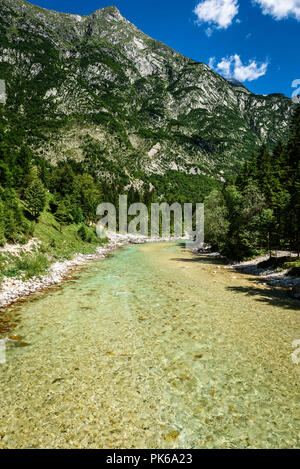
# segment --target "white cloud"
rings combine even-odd
[[[268,61],[260,64],[254,60],[249,61],[248,65],[244,65],[239,55],[236,54],[229,57],[223,58],[215,67],[215,58],[210,58],[209,62],[209,66],[227,78],[234,78],[239,81],[243,82],[248,81],[253,81],[266,74],[269,65]]]
[[[215,62],[216,58],[215,57],[211,57],[209,60],[209,67],[213,69],[214,67]]]
[[[223,75],[228,78],[233,76],[232,73],[232,61],[230,57],[229,59],[223,58],[217,65],[216,69]]]
[[[262,8],[263,14],[267,15],[268,14],[277,20],[279,20],[290,17],[293,17],[300,21],[300,0],[253,0]]]
[[[207,23],[219,29],[227,29],[231,25],[239,10],[238,0],[203,0],[198,3],[194,11],[198,19],[198,23]]]

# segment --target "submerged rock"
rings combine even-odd
[[[179,436],[179,432],[175,430],[173,431],[172,431],[166,435],[165,436],[164,438],[165,440],[170,442],[175,441],[177,440]]]

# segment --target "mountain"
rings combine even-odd
[[[234,87],[241,87],[249,91],[241,82],[233,78],[227,79],[227,81]]]
[[[149,37],[124,18],[116,7],[101,8],[88,17],[49,11],[20,0],[0,0],[0,79],[6,80],[7,96],[4,113],[11,130],[16,129],[36,153],[54,163],[62,159],[71,158],[79,161],[88,158],[92,159],[99,178],[111,180],[124,173],[130,186],[141,187],[144,181],[152,181],[153,174],[160,177],[169,173],[199,175],[220,179],[233,172],[264,142],[271,144],[280,139],[285,140],[294,105],[291,100],[282,95],[260,96],[252,93],[242,85],[229,82],[204,64],[189,59],[160,42]]]

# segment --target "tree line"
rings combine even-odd
[[[206,241],[229,258],[238,260],[251,257],[264,250],[270,252],[281,249],[300,252],[300,105],[296,109],[290,125],[288,142],[284,145],[280,141],[271,149],[263,145],[258,153],[254,155],[247,161],[234,181],[230,180],[226,182],[221,190],[213,190],[205,200]]]
[[[205,229],[206,241],[229,258],[240,259],[252,257],[262,250],[288,249],[300,252],[300,106],[297,106],[289,131],[289,138],[286,144],[279,142],[273,149],[263,145],[258,153],[252,156],[244,165],[235,179],[227,180],[223,186],[212,180],[169,171],[165,176],[152,175],[142,190],[136,190],[131,186],[127,191],[129,204],[136,202],[144,202],[149,208],[152,202],[201,202],[205,197]],[[118,195],[124,193],[124,187],[128,185],[129,179],[124,170],[116,164],[108,161],[99,149],[92,145],[87,146],[84,158],[80,163],[71,159],[60,161],[55,165],[32,153],[31,149],[23,143],[24,136],[19,137],[11,131],[3,113],[0,108],[0,244],[7,242],[26,242],[33,234],[35,224],[43,210],[49,210],[55,217],[59,224],[70,224],[89,225],[96,221],[96,206],[102,202],[113,202],[118,209]],[[85,237],[85,228],[81,226],[79,236]],[[103,177],[102,173],[110,174],[112,178]]]
[[[121,167],[107,159],[101,150],[95,145],[89,144],[84,147],[84,159],[79,162],[71,158],[52,164],[45,159],[33,153],[29,146],[24,144],[25,138],[22,132],[18,135],[12,129],[0,105],[0,243],[2,247],[6,242],[17,243],[25,243],[33,234],[35,224],[44,210],[51,212],[60,226],[75,224],[79,225],[78,234],[84,241],[88,241],[84,226],[93,224],[97,221],[96,208],[102,202],[112,202],[118,209],[119,195],[124,193],[124,187],[129,185],[130,179]],[[158,200],[157,192],[148,184],[142,192],[130,187],[127,191],[129,203],[138,202],[148,203]]]
[[[31,149],[23,143],[22,137],[18,138],[9,130],[9,125],[0,109],[0,246],[8,242],[17,242],[24,243],[33,235],[34,225],[38,220],[41,213],[46,209],[52,212],[59,224],[89,224],[95,220],[97,205],[102,201],[102,187],[89,172],[78,163],[70,161],[62,161],[56,165],[52,165],[44,159],[32,153]]]

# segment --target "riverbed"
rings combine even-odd
[[[6,364],[0,366],[0,448],[300,448],[300,397],[299,388],[300,366],[292,361],[293,341],[300,339],[300,309],[298,300],[289,299],[285,292],[257,285],[255,277],[230,271],[222,266],[219,260],[195,255],[178,242],[127,247],[115,252],[106,259],[92,262],[75,277],[54,290],[38,294],[34,298],[7,311],[7,316],[17,324],[13,334],[20,339],[7,345]]]

